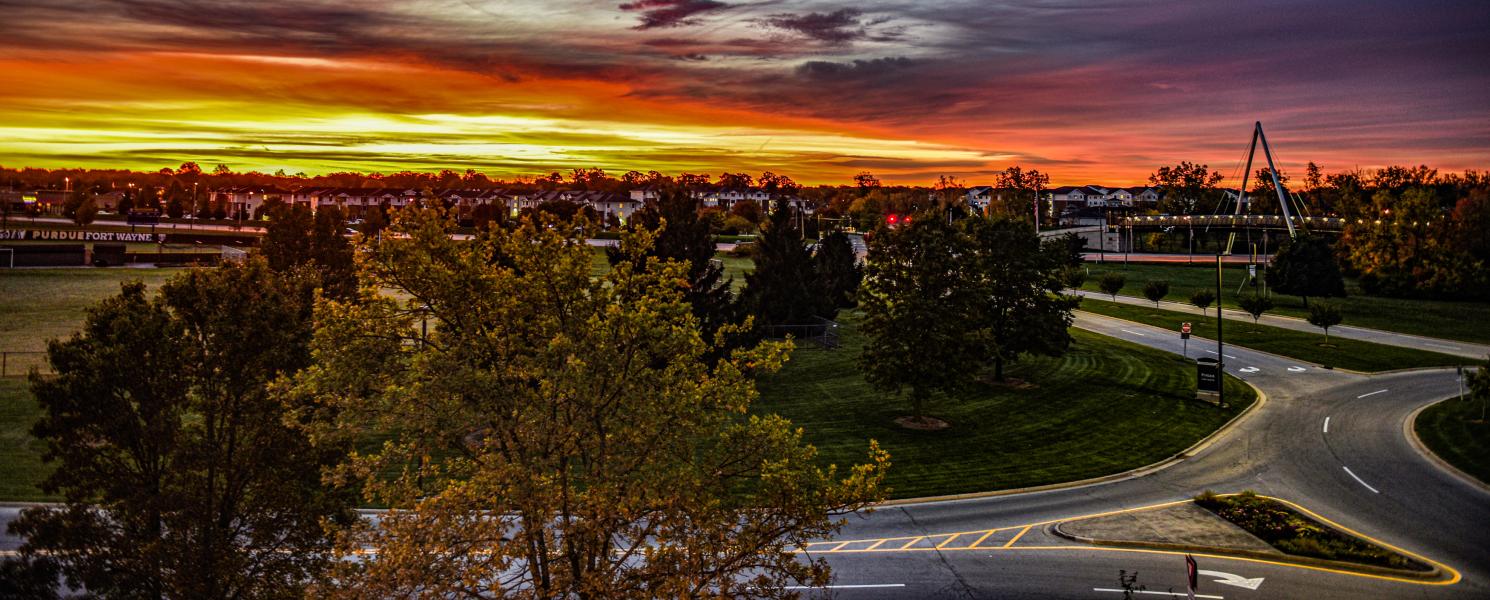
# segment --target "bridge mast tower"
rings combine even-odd
[[[1294,226],[1290,209],[1288,196],[1285,192],[1279,178],[1278,171],[1260,122],[1256,121],[1240,190],[1235,214],[1240,214],[1247,194],[1247,184],[1258,143],[1261,140],[1270,173],[1288,231],[1291,239],[1298,236]]]

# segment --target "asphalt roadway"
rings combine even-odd
[[[810,597],[871,598],[1120,598],[1118,571],[1134,573],[1145,590],[1138,598],[1183,598],[1185,593],[1185,562],[1179,553],[1084,546],[1052,535],[1046,525],[1062,519],[1184,500],[1208,488],[1220,492],[1254,491],[1288,500],[1343,526],[1446,566],[1444,577],[1433,582],[1347,573],[1242,558],[1197,555],[1201,576],[1198,598],[1490,598],[1490,491],[1442,470],[1413,448],[1403,426],[1416,409],[1458,393],[1454,370],[1419,370],[1370,376],[1338,371],[1237,347],[1226,347],[1226,370],[1262,390],[1267,399],[1189,456],[1126,478],[1076,487],[957,500],[913,502],[882,507],[870,514],[851,515],[840,536],[809,545],[805,553],[826,559],[836,574],[832,588],[806,591]],[[1182,343],[1173,332],[1079,311],[1075,324],[1091,331],[1179,354]],[[1190,356],[1214,351],[1214,343],[1196,338],[1189,344]],[[13,519],[19,507],[0,508],[0,528]],[[16,549],[21,540],[0,535],[0,551]]]
[[[1444,471],[1414,449],[1404,433],[1404,422],[1416,409],[1459,392],[1454,370],[1422,370],[1369,376],[1333,370],[1241,348],[1226,347],[1226,370],[1263,391],[1268,399],[1206,445],[1166,467],[1130,478],[1072,488],[969,499],[901,504],[850,517],[845,530],[832,541],[810,545],[808,554],[824,557],[835,570],[835,587],[822,594],[848,598],[1119,598],[1118,571],[1137,572],[1144,598],[1185,597],[1185,564],[1182,554],[1088,547],[1049,535],[1044,523],[1084,515],[1130,509],[1185,499],[1207,489],[1223,492],[1253,491],[1291,501],[1342,526],[1448,566],[1443,579],[1433,583],[1349,574],[1239,558],[1197,556],[1200,570],[1229,574],[1200,577],[1200,598],[1490,598],[1490,492]],[[1077,327],[1179,354],[1182,343],[1175,333],[1089,313],[1077,313]],[[1214,343],[1196,338],[1189,344],[1190,356],[1214,351]],[[1219,583],[1216,579],[1254,580],[1257,589]]]

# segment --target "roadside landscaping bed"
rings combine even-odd
[[[1326,299],[1339,305],[1349,325],[1422,336],[1490,344],[1490,303],[1391,298],[1364,295],[1353,280],[1346,279],[1347,297]],[[1081,289],[1098,292],[1101,275],[1110,271],[1126,277],[1126,285],[1118,294],[1142,298],[1144,286],[1148,281],[1161,280],[1171,283],[1166,300],[1187,304],[1192,291],[1201,288],[1214,290],[1216,283],[1214,260],[1196,256],[1196,264],[1121,264],[1120,254],[1116,264],[1112,255],[1105,264],[1089,261],[1085,264],[1089,274]],[[1246,265],[1228,265],[1223,267],[1223,289],[1227,307],[1236,308],[1236,292],[1247,280]],[[1272,298],[1276,305],[1268,314],[1306,318],[1309,312],[1300,297],[1273,293]],[[1259,289],[1247,286],[1242,289],[1242,294],[1250,294]]]
[[[1226,318],[1224,342],[1322,365],[1366,372],[1375,372],[1400,369],[1471,364],[1474,359],[1330,336],[1326,345],[1325,335],[1256,324],[1249,319],[1237,320]],[[1215,318],[1161,309],[1150,306],[1125,304],[1088,297],[1082,301],[1079,310],[1123,319],[1157,327],[1178,333],[1182,323],[1191,322],[1193,335],[1215,340]]]
[[[1227,392],[1234,405],[1224,410],[1195,400],[1194,364],[1178,356],[1077,329],[1070,330],[1076,342],[1064,358],[1028,357],[1007,369],[1013,385],[987,383],[965,396],[938,398],[928,406],[928,414],[951,424],[942,431],[915,431],[896,426],[895,419],[910,413],[909,401],[876,391],[863,378],[857,361],[864,342],[857,314],[840,314],[840,349],[797,348],[782,372],[761,378],[761,398],[751,407],[754,414],[778,413],[803,429],[806,440],[819,448],[821,461],[842,466],[863,462],[870,438],[892,455],[887,484],[894,499],[1000,490],[1067,482],[1117,473],[1162,461],[1203,439],[1256,400],[1252,388],[1229,376]]]
[[[1427,572],[1433,570],[1430,566],[1388,549],[1327,526],[1295,510],[1281,502],[1246,491],[1239,494],[1220,496],[1208,491],[1195,498],[1195,503],[1236,525],[1282,552],[1291,555],[1379,567]]]
[[[1455,467],[1485,483],[1490,483],[1490,423],[1482,418],[1482,401],[1465,396],[1450,399],[1433,405],[1423,410],[1414,422],[1414,429],[1420,440],[1437,456]]]

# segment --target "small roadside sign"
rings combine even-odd
[[[1194,600],[1198,585],[1198,567],[1196,562],[1191,555],[1187,554],[1186,557],[1187,579],[1187,599]]]
[[[1188,339],[1191,333],[1191,324],[1188,322],[1186,322],[1181,324],[1181,331],[1182,339]]]
[[[1257,268],[1257,264],[1249,264],[1248,267],[1249,278],[1256,278]]]

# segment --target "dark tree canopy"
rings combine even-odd
[[[1276,292],[1304,297],[1306,305],[1309,297],[1343,297],[1345,293],[1343,279],[1331,244],[1323,238],[1305,234],[1284,243],[1266,272],[1266,283]]]
[[[758,239],[754,271],[746,276],[746,286],[741,295],[744,309],[754,316],[758,327],[813,324],[816,318],[832,319],[837,312],[832,296],[816,272],[813,259],[796,224],[797,217],[793,210],[784,203],[778,202],[770,216],[767,227]]]
[[[1025,221],[1005,218],[970,218],[959,222],[967,239],[967,253],[974,292],[970,313],[985,343],[984,352],[994,360],[995,379],[1003,381],[1005,363],[1014,361],[1026,353],[1060,357],[1073,341],[1068,332],[1079,299],[1062,295],[1062,269],[1071,265],[1066,244],[1044,244]]]
[[[1063,270],[1071,265],[1063,244],[1043,244],[1027,222],[1005,217],[972,217],[951,223],[939,209],[915,216],[911,224],[876,232],[870,250],[860,302],[865,312],[864,329],[869,338],[860,360],[868,381],[879,389],[895,393],[908,389],[915,416],[920,417],[928,400],[936,393],[955,394],[973,386],[987,361],[993,361],[994,377],[1002,380],[1004,365],[1026,354],[1061,355],[1072,341],[1067,331],[1077,299],[1061,295]]]
[[[856,304],[855,296],[863,278],[863,268],[856,256],[847,234],[837,231],[823,238],[818,244],[814,255],[815,269],[836,308],[850,308]]]
[[[271,269],[283,273],[301,269],[314,273],[325,294],[332,297],[345,298],[355,294],[357,286],[352,246],[345,235],[346,223],[340,210],[335,207],[322,207],[313,214],[306,206],[279,204],[268,213],[270,218],[259,249]]]
[[[321,521],[348,519],[347,497],[323,490],[320,469],[334,462],[336,452],[311,447],[303,434],[284,423],[285,406],[270,391],[271,380],[307,365],[311,290],[304,282],[274,274],[260,259],[244,265],[192,271],[170,280],[156,297],[147,297],[143,285],[134,282],[90,310],[82,331],[66,341],[51,341],[48,352],[56,377],[32,375],[32,391],[46,412],[32,433],[47,444],[46,459],[58,466],[41,487],[66,499],[64,507],[26,509],[10,530],[26,538],[18,563],[43,571],[58,569],[68,582],[103,597],[134,598],[295,597],[326,564],[330,544]]]

